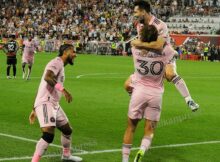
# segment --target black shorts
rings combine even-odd
[[[204,56],[208,56],[208,52],[204,52]]]
[[[17,63],[17,58],[15,57],[7,57],[7,65],[16,65]]]

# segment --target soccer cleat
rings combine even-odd
[[[9,76],[7,76],[7,79],[11,79],[11,77]]]
[[[143,150],[139,150],[136,155],[134,161],[135,162],[141,162],[142,159],[144,155],[144,151]]]
[[[198,110],[199,109],[199,105],[192,100],[191,100],[187,102],[188,107],[194,112]]]
[[[13,76],[13,79],[16,79],[16,76]]]
[[[62,155],[62,156],[61,160],[64,161],[68,161],[77,162],[81,162],[82,160],[82,158],[77,156],[73,156],[71,155],[67,157],[67,156]]]

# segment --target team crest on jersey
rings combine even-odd
[[[55,122],[55,118],[53,116],[52,118],[51,116],[50,121],[54,123]]]

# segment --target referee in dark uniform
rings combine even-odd
[[[12,65],[13,67],[13,78],[16,78],[16,67],[17,61],[16,54],[19,48],[19,46],[15,39],[17,37],[13,34],[11,35],[10,36],[10,40],[4,45],[3,50],[6,53],[7,57],[7,79],[11,79],[10,74],[10,69]]]

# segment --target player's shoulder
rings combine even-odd
[[[49,61],[48,66],[53,66],[62,67],[63,63],[61,58],[60,57],[57,57],[53,58],[53,59]]]
[[[173,55],[173,57],[176,53],[174,49],[171,44],[167,43],[165,43],[163,51],[164,55]]]
[[[160,26],[167,27],[167,24],[165,22],[158,18],[154,16],[153,17],[153,24],[157,26]]]

